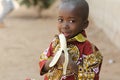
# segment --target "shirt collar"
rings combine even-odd
[[[74,37],[70,39],[68,39],[68,42],[75,41],[81,42],[85,42],[87,40],[86,36],[85,31],[83,31]]]

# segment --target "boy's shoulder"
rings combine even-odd
[[[88,55],[96,52],[99,51],[98,47],[93,43],[88,40],[87,39],[84,43],[83,41],[83,47],[84,45],[83,49],[83,53],[86,55]]]

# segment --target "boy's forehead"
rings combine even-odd
[[[71,13],[71,11],[73,15],[74,13],[76,16],[80,17],[84,20],[87,20],[88,18],[89,11],[89,7],[88,3],[84,0],[69,0],[71,1],[66,0],[62,2],[61,2],[59,6],[59,11],[58,12],[62,11],[65,12],[67,11]],[[78,15],[76,15],[76,14],[77,14]]]

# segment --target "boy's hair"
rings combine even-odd
[[[89,6],[87,2],[85,1],[87,0],[61,0],[61,4],[64,3],[72,4],[75,5],[75,6],[80,8],[80,12],[81,10],[82,12],[81,16],[83,20],[87,20],[89,15]]]

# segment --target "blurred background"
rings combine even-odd
[[[59,0],[0,0],[0,56],[0,80],[25,80],[29,78],[31,78],[37,80],[43,80],[43,77],[39,75],[39,55],[46,49],[56,33],[57,33],[57,29],[56,25],[57,21],[57,7],[59,3]],[[89,19],[90,23],[88,28],[86,29],[88,37],[89,40],[96,45],[100,50],[104,57],[100,75],[100,80],[119,80],[120,72],[119,65],[120,67],[120,53],[119,55],[120,49],[120,45],[119,40],[120,42],[120,26],[119,28],[120,22],[120,4],[120,0],[87,0],[89,4],[90,8],[90,12]]]

